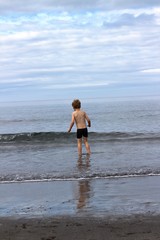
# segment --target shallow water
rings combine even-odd
[[[155,215],[160,214],[160,195],[159,176],[153,177],[136,177],[132,178],[110,179],[81,180],[67,181],[42,182],[38,183],[24,183],[4,184],[0,184],[0,190],[1,194],[0,203],[0,216],[31,217],[54,216],[71,215],[69,216],[85,217],[89,216],[96,217],[106,217],[114,218],[122,216],[129,216],[137,214],[144,214]]]
[[[83,156],[79,158],[77,152],[75,129],[70,134],[66,132],[70,123],[72,110],[70,104],[66,105],[59,104],[35,106],[15,106],[1,107],[0,126],[0,178],[1,200],[0,215],[11,214],[34,214],[77,214],[81,215],[86,214],[96,215],[111,214],[127,214],[150,211],[159,213],[159,190],[160,160],[159,162],[160,150],[159,146],[160,142],[160,103],[154,100],[151,101],[121,102],[92,103],[84,104],[84,107],[92,121],[92,126],[89,130],[89,140],[91,147],[92,154],[87,156],[83,146]]]
[[[78,157],[77,150],[76,141],[71,143],[57,143],[52,142],[38,143],[33,142],[19,143],[10,143],[0,146],[1,151],[0,152],[1,165],[0,172],[0,182],[29,181],[35,180],[40,181],[46,180],[77,179],[85,178],[89,179],[100,178],[127,177],[131,177],[134,175],[142,176],[153,175],[159,175],[160,171],[159,156],[160,156],[159,139],[135,140],[125,140],[98,141],[95,143],[92,138],[90,142],[92,153],[90,156],[83,154],[81,158]]]

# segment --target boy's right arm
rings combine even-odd
[[[74,124],[74,114],[72,112],[72,117],[69,129],[68,128],[68,132],[70,132]]]

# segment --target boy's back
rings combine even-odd
[[[86,124],[87,116],[85,112],[79,109],[77,109],[74,113],[73,111],[73,115],[76,123],[77,129],[82,129],[87,127]]]

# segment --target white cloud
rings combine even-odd
[[[107,86],[110,84],[107,82],[103,82],[99,81],[101,82],[91,83],[92,82],[88,83],[90,82],[87,83],[79,82],[72,84],[56,84],[43,87],[46,89],[54,89],[52,90],[59,89],[63,89],[78,88],[84,88],[93,87],[97,87],[101,86],[102,87]]]
[[[140,72],[145,73],[153,74],[156,73],[154,74],[160,73],[160,69],[145,69],[147,70],[143,70]]]

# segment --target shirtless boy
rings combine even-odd
[[[77,142],[78,152],[81,157],[82,153],[82,136],[83,138],[87,153],[89,154],[91,153],[90,148],[90,146],[88,142],[88,131],[86,123],[87,120],[88,124],[88,127],[91,127],[91,122],[89,118],[85,112],[81,110],[81,102],[77,99],[72,102],[72,106],[74,110],[73,114],[72,112],[72,117],[69,129],[68,128],[68,132],[70,132],[74,124],[75,123],[76,123],[77,131]]]

